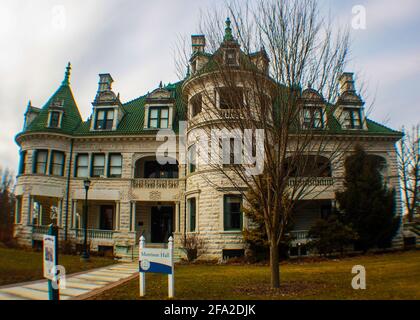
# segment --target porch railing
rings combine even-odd
[[[35,234],[39,234],[44,235],[48,234],[48,232],[49,226],[47,225],[34,225],[32,228],[32,232]]]
[[[112,230],[104,230],[88,229],[87,232],[88,239],[112,239],[113,237],[114,231]],[[84,237],[84,229],[74,229],[76,238],[79,239],[83,239]]]
[[[290,234],[293,238],[295,240],[305,240],[309,239],[308,234],[308,230],[297,230],[295,231],[291,231]]]
[[[177,179],[155,179],[139,178],[137,179],[133,179],[132,182],[132,188],[157,189],[177,189],[179,186],[179,180]]]
[[[330,177],[298,177],[296,178],[290,178],[288,182],[288,184],[290,187],[303,185],[301,186],[330,186],[334,185],[334,178]]]

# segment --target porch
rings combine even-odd
[[[170,236],[173,236],[174,232],[176,232],[179,218],[179,206],[177,203],[168,201],[137,201],[132,203],[132,219],[131,230],[135,233],[137,241],[142,235],[146,238],[146,243],[151,244],[166,244]]]
[[[32,240],[43,240],[43,235],[48,233],[49,224],[53,223],[61,224],[62,200],[61,198],[52,197],[44,196],[32,196],[31,199],[29,220],[32,227]]]
[[[294,229],[289,233],[292,238],[290,246],[290,255],[293,256],[307,255],[308,253],[305,245],[311,240],[308,235],[310,229],[316,222],[319,219],[328,217],[332,211],[332,200],[302,200],[304,201],[299,201],[291,217],[291,222]]]

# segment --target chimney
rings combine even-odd
[[[113,80],[110,74],[106,73],[108,74],[99,74],[99,80],[98,89],[98,93],[107,91],[111,91],[112,87]]]
[[[355,88],[353,76],[354,75],[353,73],[345,72],[339,77],[340,90],[340,94],[342,94],[345,92],[355,92]]]
[[[203,35],[193,35],[191,36],[192,48],[192,52],[193,54],[197,52],[204,52],[205,46],[205,36]]]

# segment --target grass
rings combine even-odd
[[[420,299],[420,251],[410,251],[375,255],[371,255],[317,262],[289,262],[281,265],[281,288],[277,290],[271,290],[269,285],[270,277],[268,266],[251,265],[206,265],[202,264],[176,265],[175,270],[175,299],[352,299]],[[110,299],[139,299],[139,291],[138,280],[134,280],[103,293],[95,298],[99,300]],[[167,277],[159,274],[146,274],[146,285],[147,299],[167,299]],[[366,269],[366,290],[354,290],[351,286],[351,281],[354,276],[351,272],[353,265],[363,265]]]
[[[26,250],[11,249],[5,248],[0,248],[0,286],[15,283],[43,279],[43,274],[42,253]],[[80,261],[80,257],[71,255],[59,255],[59,264],[64,266],[66,269],[66,273],[69,274],[113,264],[114,260],[110,258],[95,257],[91,257],[90,261],[86,263]]]

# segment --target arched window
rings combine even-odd
[[[134,178],[140,178],[161,179],[165,179],[178,178],[178,162],[174,163],[167,163],[162,165],[158,162],[154,156],[146,157],[140,159],[136,161],[135,166],[134,174]]]

